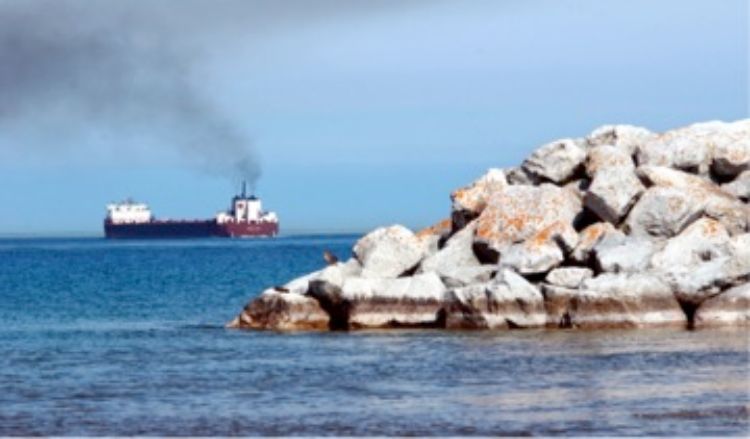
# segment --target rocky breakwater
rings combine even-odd
[[[465,329],[652,327],[750,326],[750,119],[730,123],[718,122],[700,123],[660,134],[628,125],[604,126],[585,137],[554,141],[535,150],[518,168],[492,169],[473,183],[452,193],[450,217],[416,233],[398,225],[378,229],[361,238],[353,248],[353,257],[264,292],[250,302],[229,327],[280,330],[313,330],[406,327]]]

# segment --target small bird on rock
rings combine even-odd
[[[323,253],[323,257],[327,264],[330,265],[334,265],[339,261],[336,255],[331,252],[327,250],[326,249]]]

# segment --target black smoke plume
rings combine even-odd
[[[183,161],[207,171],[229,177],[235,182],[245,178],[253,188],[260,174],[260,165],[244,129],[247,123],[238,116],[223,114],[209,98],[212,92],[196,82],[194,67],[200,62],[201,48],[191,37],[191,24],[179,18],[180,5],[191,7],[189,2],[156,3],[152,8],[145,2],[38,0],[0,0],[0,148],[23,148],[63,161],[67,153],[95,133],[101,141],[96,148],[109,149],[108,154],[120,156],[143,155],[144,151],[131,146],[140,143],[173,146]]]

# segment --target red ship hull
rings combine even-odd
[[[144,239],[177,238],[220,237],[268,237],[277,236],[279,229],[278,223],[265,221],[255,222],[233,222],[219,223],[213,220],[180,221],[158,220],[141,223],[115,223],[105,220],[104,225],[105,237],[115,239]]]

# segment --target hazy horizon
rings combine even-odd
[[[707,120],[735,120],[748,117],[749,8],[746,0],[644,1],[400,1],[344,2],[333,0],[310,2],[163,0],[120,3],[71,0],[0,0],[0,236],[100,235],[105,204],[131,196],[150,205],[157,217],[208,218],[227,207],[241,177],[259,177],[257,191],[268,209],[279,212],[282,233],[360,233],[382,224],[401,223],[417,229],[449,216],[449,191],[468,183],[491,167],[515,166],[537,146],[558,138],[583,136],[602,124],[628,123],[659,131]]]

